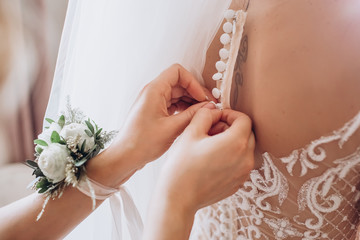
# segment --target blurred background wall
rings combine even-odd
[[[33,141],[42,130],[43,119],[49,95],[56,62],[57,53],[66,12],[67,0],[0,0],[0,206],[30,193],[24,190],[28,182],[32,180],[31,170],[21,164],[27,159],[33,159],[34,148]]]

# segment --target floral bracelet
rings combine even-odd
[[[67,105],[67,111],[60,116],[57,122],[48,118],[44,119],[50,124],[38,137],[38,139],[34,140],[35,145],[35,161],[31,160],[26,160],[26,165],[34,169],[33,174],[37,178],[29,184],[29,187],[46,196],[42,209],[37,218],[40,219],[50,198],[54,199],[62,197],[65,187],[71,185],[76,188],[82,180],[88,183],[91,190],[91,186],[87,178],[85,165],[87,161],[96,156],[112,138],[116,135],[116,131],[105,132],[93,121],[89,119],[85,120],[85,115],[78,109],[72,109],[69,102]],[[92,196],[93,204],[93,210],[95,207],[95,198]]]

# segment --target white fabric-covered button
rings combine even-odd
[[[226,11],[225,12],[224,17],[229,21],[235,17],[235,11],[231,9],[230,9]]]
[[[221,93],[219,89],[217,88],[213,88],[212,91],[212,95],[217,99],[219,99],[221,95]]]
[[[228,59],[229,55],[229,51],[227,49],[223,48],[221,50],[220,48],[219,54],[220,58],[224,60]]]
[[[226,22],[223,26],[223,31],[226,33],[231,33],[233,30],[233,26],[231,22]]]
[[[222,73],[215,73],[212,78],[213,80],[217,81],[222,79]]]
[[[224,72],[226,68],[226,64],[222,61],[220,61],[216,62],[216,66],[215,64],[217,70],[219,71],[217,72]]]
[[[226,45],[230,43],[231,39],[230,35],[226,33],[222,34],[220,38],[220,42],[224,45]]]

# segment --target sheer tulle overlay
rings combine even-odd
[[[180,63],[192,72],[202,82],[201,75],[206,57],[206,52],[222,21],[224,11],[229,7],[231,1],[187,0],[170,1],[164,0],[140,1],[110,0],[70,0],[68,9],[49,105],[46,113],[47,117],[54,117],[65,108],[67,96],[69,96],[74,107],[79,107],[90,117],[106,129],[119,129],[122,125],[132,103],[143,86],[157,76],[160,72],[174,63]],[[144,220],[151,192],[155,184],[159,169],[163,161],[158,161],[141,170],[127,185]],[[111,233],[111,213],[106,202],[70,235],[67,239],[110,239]],[[125,240],[129,238],[124,231]]]
[[[54,81],[47,113],[47,117],[53,117],[65,108],[68,95],[73,105],[80,108],[88,115],[106,129],[119,129],[123,123],[131,105],[141,88],[171,64],[176,62],[182,64],[197,76],[200,82],[206,56],[206,52],[223,19],[223,14],[232,1],[192,0],[170,1],[164,0],[142,1],[108,0],[71,0],[69,6]],[[191,239],[354,239],[358,217],[357,202],[360,196],[357,185],[360,181],[360,147],[351,141],[353,135],[358,133],[360,122],[360,113],[342,128],[328,135],[313,141],[302,149],[295,150],[287,157],[276,158],[269,153],[264,153],[257,160],[262,162],[262,167],[251,172],[250,178],[236,194],[220,202],[201,210],[197,213],[193,230],[191,235]],[[113,216],[106,202],[69,235],[67,239],[111,239],[111,217],[118,218],[123,216]],[[144,220],[150,196],[163,160],[160,160],[142,169],[127,185]],[[127,232],[122,232],[124,239],[130,239]],[[354,146],[352,151],[347,150],[349,143]]]

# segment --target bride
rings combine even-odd
[[[198,79],[210,89],[214,88],[213,74],[217,72],[215,65],[220,59],[218,52],[221,48],[219,39],[222,33],[223,14],[228,8],[247,11],[247,16],[232,79],[230,99],[231,107],[249,115],[253,121],[257,144],[257,161],[249,179],[239,191],[231,197],[198,212],[191,237],[195,239],[354,239],[359,217],[357,203],[360,197],[360,192],[357,187],[360,181],[360,113],[360,44],[360,2],[353,0],[344,2],[336,1],[293,1],[225,0],[219,1],[199,0],[165,1],[78,0],[70,1],[47,116],[52,117],[65,107],[67,95],[76,107],[80,107],[98,123],[108,129],[120,128],[134,98],[146,83],[171,64],[177,62],[189,69]],[[141,170],[128,185],[143,218],[162,163],[162,160]],[[105,204],[69,235],[67,239],[86,238],[110,238],[110,212]]]

